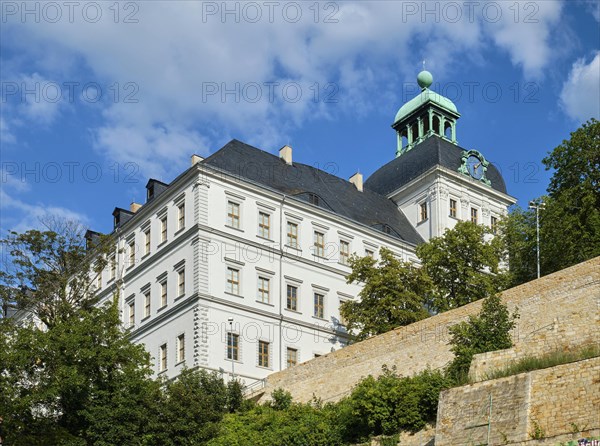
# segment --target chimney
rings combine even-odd
[[[130,205],[130,212],[135,213],[142,207],[142,205],[134,202],[133,201]]]
[[[289,165],[292,165],[292,149],[293,148],[288,145],[284,145],[279,151],[279,157],[283,160]]]
[[[194,153],[191,157],[191,166],[193,166],[198,163],[204,160],[204,158],[199,156],[195,154]]]
[[[355,185],[356,189],[361,192],[363,192],[363,175],[358,172],[356,173],[350,177],[349,182]]]

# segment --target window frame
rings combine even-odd
[[[420,203],[419,204],[419,223],[426,221],[429,217],[428,212],[428,208],[427,203],[428,202],[424,201]]]
[[[149,227],[144,230],[144,240],[145,244],[144,255],[149,255],[151,252],[151,228]]]
[[[258,343],[258,367],[270,368],[270,342],[259,340]]]
[[[226,359],[232,361],[239,361],[240,354],[239,341],[239,334],[228,330],[226,338]]]
[[[294,222],[288,220],[286,224],[286,245],[293,248],[298,249],[299,245],[299,239],[298,237],[299,227],[298,223]],[[290,228],[294,228],[295,232],[290,230]]]
[[[158,365],[159,373],[161,373],[167,370],[168,366],[168,348],[167,343],[164,343],[159,346],[159,361]]]
[[[150,317],[151,315],[151,293],[150,289],[146,289],[143,291],[144,301],[144,319]]]
[[[325,246],[326,244],[325,233],[314,229],[313,234],[313,239],[314,255],[318,257],[325,258]],[[321,239],[322,243],[319,243],[319,239]]]
[[[286,349],[286,363],[287,367],[285,368],[289,368],[294,366],[298,364],[298,348],[288,347]],[[290,354],[291,353],[293,353],[293,358],[291,361]]]
[[[161,232],[161,243],[167,242],[168,238],[168,220],[167,215],[165,215],[160,218]]]
[[[260,303],[270,304],[270,288],[271,290],[270,278],[263,275],[259,275],[257,281],[257,298]],[[266,283],[266,289],[264,287]],[[266,295],[266,300],[264,299]]]
[[[185,228],[185,206],[185,199],[184,199],[176,205],[177,209],[178,220],[178,228],[177,230],[179,231]]]
[[[313,317],[320,319],[324,319],[325,313],[325,294],[321,292],[317,291],[313,291]],[[320,297],[320,302],[317,297],[318,296]]]
[[[261,210],[259,210],[258,217],[258,236],[267,240],[271,240],[271,214]]]
[[[286,309],[292,311],[298,311],[298,300],[299,288],[297,285],[289,284],[290,283],[286,284]],[[290,289],[294,289],[294,296],[290,296],[290,292],[289,294]],[[293,303],[293,309],[291,305],[289,304]]]
[[[226,291],[231,294],[238,296],[240,296],[240,292],[241,278],[240,269],[229,265],[228,264],[226,272]]]
[[[457,218],[458,202],[456,199],[450,198],[449,201],[449,216],[453,218]]]
[[[230,199],[228,199],[227,202],[226,225],[232,228],[237,229],[241,229],[241,205],[240,203]],[[237,210],[237,214],[233,211]]]
[[[160,288],[160,292],[161,304],[160,308],[163,308],[167,306],[168,302],[168,280],[166,277],[165,279],[159,282]]]
[[[177,270],[177,291],[178,293],[177,298],[179,298],[183,296],[185,296],[185,265],[184,265]]]
[[[176,362],[177,364],[185,361],[185,333],[183,333],[177,336],[177,345]]]
[[[478,221],[478,209],[474,207],[471,207],[470,216],[470,221],[475,224],[479,224]]]
[[[339,263],[343,265],[349,265],[350,251],[351,250],[350,245],[350,241],[344,239],[340,239],[339,244]],[[345,247],[348,249],[346,250],[341,247]]]

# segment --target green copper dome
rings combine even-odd
[[[455,113],[459,113],[454,103],[447,98],[427,88],[433,83],[433,76],[427,71],[422,71],[417,75],[417,80],[423,91],[417,96],[402,106],[397,113],[395,118],[394,123],[399,121],[406,117],[425,104],[429,102],[433,103],[445,109]]]

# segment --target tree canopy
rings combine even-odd
[[[592,118],[553,150],[542,161],[548,170],[554,171],[547,189],[547,195],[535,200],[545,203],[539,212],[540,230],[540,262],[542,275],[548,274],[600,255],[600,122]],[[503,231],[506,235],[513,286],[536,278],[536,227],[534,210],[526,210],[516,207],[503,224]]]
[[[446,229],[443,236],[433,238],[417,247],[417,255],[421,260],[423,268],[433,283],[433,288],[428,300],[429,307],[436,312],[446,311],[492,295],[506,287],[507,278],[500,268],[504,253],[503,241],[501,237],[493,237],[489,228],[466,221],[459,221],[453,229]]]
[[[106,254],[112,247],[107,238],[102,240],[95,248],[92,254],[87,251],[83,234],[85,228],[78,222],[50,216],[41,220],[48,230],[29,230],[23,233],[11,232],[0,241],[5,252],[5,260],[0,276],[0,295],[3,305],[14,303],[21,309],[31,312],[49,327],[69,317],[77,310],[83,308],[91,308],[97,301],[95,279],[105,267],[108,261]]]
[[[428,292],[430,284],[423,271],[410,263],[402,262],[388,248],[382,248],[379,253],[380,257],[379,262],[368,256],[362,258],[354,256],[349,260],[352,271],[347,278],[348,283],[361,283],[363,287],[359,294],[361,301],[347,301],[341,304],[340,312],[345,321],[348,330],[357,332],[356,339],[361,340],[371,336],[383,333],[400,326],[404,326],[425,318],[428,314],[423,305],[424,297]]]

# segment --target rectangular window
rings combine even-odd
[[[318,318],[324,318],[324,295],[319,293],[314,293],[314,316]]]
[[[146,317],[150,316],[151,312],[151,294],[149,290],[144,293],[144,317]]]
[[[145,255],[150,253],[151,243],[151,235],[150,228],[149,228],[144,231],[145,245]]]
[[[288,222],[287,225],[287,245],[291,247],[296,248],[298,247],[298,226],[296,223]]]
[[[159,371],[163,371],[167,369],[167,345],[166,343],[160,346],[159,361]]]
[[[183,267],[178,273],[178,297],[183,296],[185,293],[185,270]]]
[[[287,285],[287,303],[286,308],[290,310],[297,311],[297,296],[298,290],[297,286]]]
[[[288,368],[296,365],[298,360],[297,349],[289,348],[288,346],[287,351],[287,366]]]
[[[177,337],[177,363],[181,362],[185,360],[185,336],[186,335],[182,334]]]
[[[266,213],[263,212],[259,212],[259,236],[268,239],[270,239],[270,215]]]
[[[269,343],[264,341],[259,341],[258,363],[259,366],[264,367],[269,367]]]
[[[314,255],[321,257],[325,257],[325,236],[322,232],[315,231],[314,234]]]
[[[178,210],[178,230],[179,230],[185,227],[185,203],[183,202],[177,206]]]
[[[262,277],[258,277],[258,300],[264,303],[269,303],[270,301],[270,279]]]
[[[456,218],[457,214],[457,201],[453,199],[450,199],[449,202],[449,216]]]
[[[110,279],[114,279],[116,275],[116,257],[113,255],[110,259]]]
[[[232,294],[239,295],[239,287],[240,283],[239,278],[239,270],[229,267],[227,269],[227,291]]]
[[[365,256],[368,257],[374,258],[374,251],[366,249],[365,252]]]
[[[491,230],[493,234],[497,234],[498,226],[498,221],[497,217],[492,216],[491,219]]]
[[[132,240],[129,244],[129,265],[130,267],[134,266],[135,262],[135,242],[133,241]]]
[[[350,243],[346,241],[342,240],[340,240],[340,244],[339,261],[342,264],[347,265],[349,260],[350,252]]]
[[[165,215],[160,219],[161,227],[161,243],[166,241],[167,239],[167,227],[168,229],[167,222],[167,216]]]
[[[475,208],[471,208],[471,222],[477,224],[478,222],[478,210]]]
[[[134,327],[135,323],[135,302],[131,301],[128,306],[129,308],[128,314],[129,318],[129,327]]]
[[[240,227],[240,205],[237,203],[228,200],[227,213],[227,225],[239,229]]]
[[[97,280],[96,278],[97,284],[96,282],[98,290],[99,289],[102,287],[102,271],[101,271],[97,273]]]
[[[232,333],[227,333],[227,359],[233,360],[237,361],[239,357],[239,335]]]
[[[420,212],[419,217],[419,221],[422,221],[420,222],[427,220],[428,216],[428,214],[427,203],[425,202],[419,205]]]
[[[165,280],[164,282],[160,283],[161,295],[161,308],[166,306],[167,304],[167,297],[168,299],[167,290],[167,281]]]

